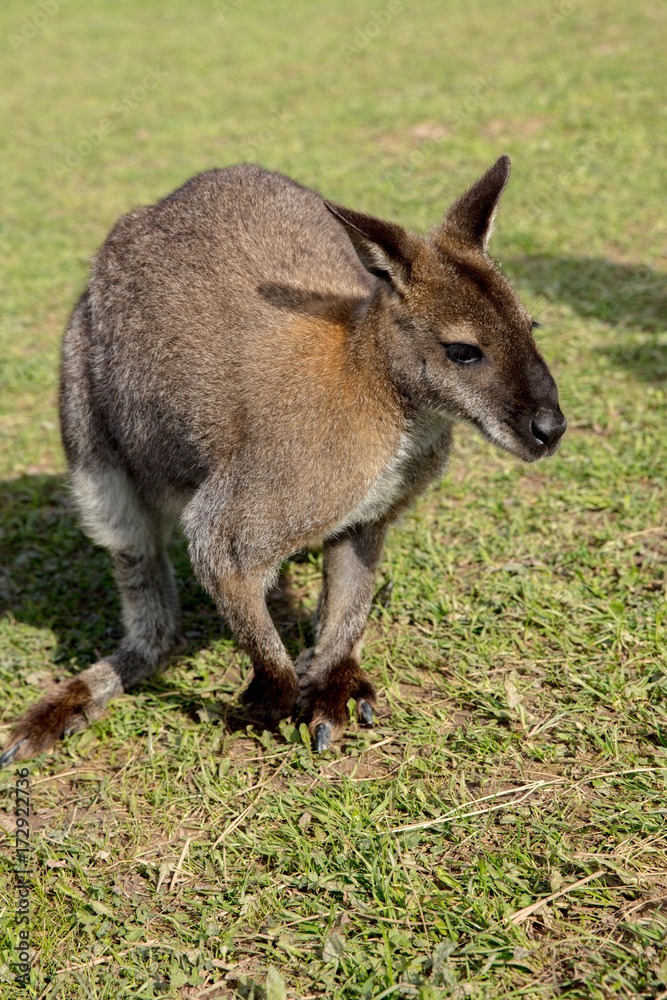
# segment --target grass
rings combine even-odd
[[[364,663],[382,692],[378,727],[368,732],[351,725],[340,745],[321,759],[312,754],[306,731],[286,722],[276,734],[248,729],[234,706],[250,666],[189,573],[182,537],[173,540],[190,649],[162,675],[113,703],[105,718],[31,764],[33,994],[42,998],[423,998],[667,998],[667,535],[665,531],[665,292],[660,89],[665,12],[654,4],[592,1],[531,8],[519,4],[408,2],[386,7],[342,0],[326,7],[282,1],[62,5],[44,21],[39,9],[10,0],[2,7],[3,246],[0,493],[0,690],[4,731],[50,681],[77,672],[118,640],[119,612],[106,555],[81,534],[67,494],[55,409],[59,334],[86,273],[88,260],[119,213],[166,193],[196,171],[249,158],[285,172],[342,202],[423,230],[502,151],[514,161],[492,248],[543,327],[541,346],[555,372],[570,425],[557,458],[525,467],[461,428],[450,470],[392,533],[377,585],[395,584],[387,607],[378,601],[369,626]],[[319,582],[319,556],[288,565],[271,607],[292,654],[307,641]],[[2,774],[2,995],[15,996],[14,774]]]

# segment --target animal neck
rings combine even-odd
[[[349,363],[361,374],[367,390],[383,400],[386,407],[404,418],[411,418],[418,407],[417,400],[406,385],[398,370],[396,351],[400,348],[387,300],[390,294],[379,280],[372,292],[357,308],[350,324],[347,346]]]

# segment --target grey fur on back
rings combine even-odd
[[[301,403],[300,371],[294,368],[290,380],[271,385],[272,359],[263,356],[268,330],[278,333],[295,317],[316,317],[334,307],[344,324],[367,297],[374,282],[359,261],[343,229],[325,207],[320,196],[281,175],[248,165],[201,173],[155,205],[129,213],[116,224],[95,260],[87,292],[78,307],[90,328],[84,349],[75,320],[64,341],[64,372],[83,362],[89,394],[87,415],[95,430],[94,449],[104,449],[109,461],[125,466],[147,500],[177,508],[204,482],[214,465],[233,460],[240,438],[261,434],[264,453],[273,424],[275,450],[295,446],[280,433],[280,420],[289,421]],[[229,387],[256,395],[257,378],[265,381],[277,419],[267,423],[262,412],[255,431],[252,411],[233,412],[241,404],[230,399]],[[63,436],[69,460],[76,466],[84,422],[68,392],[62,399]],[[290,474],[290,455],[273,452],[270,458]],[[187,404],[195,395],[199,401],[196,410]]]

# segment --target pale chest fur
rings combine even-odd
[[[408,421],[401,435],[398,448],[377,476],[366,494],[326,535],[331,536],[352,525],[373,522],[405,505],[405,501],[420,493],[430,481],[445,469],[450,448],[452,420],[434,410],[420,412],[415,418]]]

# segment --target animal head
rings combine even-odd
[[[554,453],[568,424],[559,407],[557,387],[533,339],[534,323],[486,251],[495,213],[510,173],[510,158],[504,156],[446,212],[443,222],[424,238],[409,235],[402,227],[326,202],[327,207],[345,228],[363,266],[381,280],[369,305],[369,323],[379,325],[389,346],[391,377],[398,389],[415,405],[429,407],[476,426],[487,439],[529,462]]]

